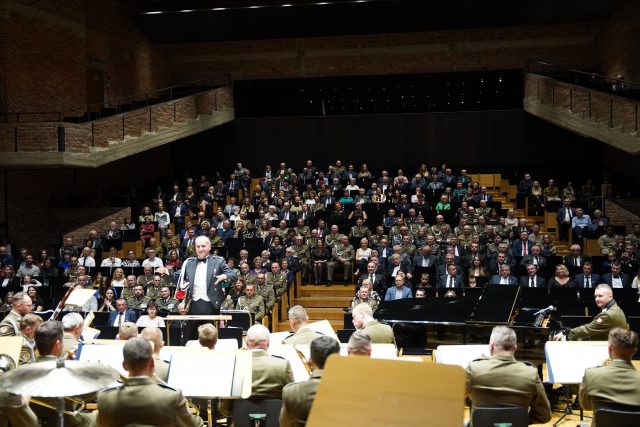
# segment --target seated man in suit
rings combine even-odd
[[[490,283],[494,285],[516,285],[517,281],[515,277],[511,275],[511,268],[507,265],[502,265],[500,268],[500,274],[492,276]]]
[[[395,287],[390,287],[386,292],[384,300],[389,301],[400,299],[412,298],[412,294],[411,289],[405,286],[405,278],[404,274],[397,274],[395,277]]]
[[[458,274],[458,270],[457,265],[451,264],[447,266],[447,274],[441,275],[438,284],[438,288],[463,288],[464,286],[462,276]]]
[[[593,267],[591,261],[585,261],[582,266],[582,273],[575,275],[574,280],[579,288],[592,288],[600,284],[600,277],[598,274],[592,273]]]
[[[531,264],[536,265],[538,269],[546,267],[547,261],[541,254],[541,247],[538,245],[532,245],[531,248],[531,253],[525,256],[521,259],[520,266],[526,266]]]
[[[521,256],[523,257],[531,254],[531,250],[533,243],[528,239],[529,235],[527,231],[522,231],[519,235],[519,239],[515,240],[512,245],[512,249],[514,256]]]
[[[614,405],[619,404],[640,407],[640,372],[637,371],[632,363],[632,357],[636,352],[638,344],[638,334],[631,330],[617,327],[610,331],[608,337],[608,347],[610,363],[606,365],[587,369],[584,374],[579,393],[581,406],[587,410],[594,410],[601,406],[607,407],[607,402]]]
[[[517,340],[515,332],[511,329],[504,326],[498,326],[493,328],[490,339],[489,346],[491,357],[487,359],[478,359],[470,363],[466,369],[466,394],[471,397],[473,404],[472,411],[478,407],[518,406],[529,410],[530,424],[547,423],[551,418],[551,408],[536,368],[528,363],[517,361],[514,356],[517,348]]]
[[[358,289],[362,285],[364,280],[368,279],[370,281],[373,288],[376,292],[381,293],[384,288],[384,278],[382,274],[376,271],[377,265],[373,262],[369,262],[367,265],[367,270],[366,274],[362,274],[359,278],[357,284]]]
[[[526,266],[527,271],[527,275],[521,277],[519,282],[520,286],[529,287],[536,287],[545,288],[547,285],[546,280],[538,275],[538,265],[530,264]]]
[[[611,264],[611,273],[604,274],[601,278],[601,281],[607,284],[613,288],[626,288],[630,287],[631,282],[627,274],[622,273],[622,264],[617,261]]]
[[[109,315],[108,326],[119,327],[126,322],[136,322],[137,317],[134,311],[128,310],[127,301],[124,299],[118,299],[116,302],[116,310],[111,312]]]

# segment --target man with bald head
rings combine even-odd
[[[317,338],[324,335],[317,332],[308,327],[309,318],[305,309],[299,305],[295,305],[289,309],[288,314],[290,327],[294,332],[288,336],[283,340],[282,344],[303,344],[308,345]]]
[[[569,340],[588,339],[598,341],[604,341],[608,339],[610,330],[616,327],[627,328],[627,323],[626,316],[613,298],[611,286],[605,284],[599,284],[594,291],[594,296],[596,304],[601,310],[590,323],[569,330],[566,335],[561,332],[553,336],[554,340]]]
[[[152,343],[154,363],[154,373],[156,377],[164,382],[168,381],[169,363],[160,358],[160,352],[164,344],[162,331],[156,327],[147,327],[141,332],[140,337]]]

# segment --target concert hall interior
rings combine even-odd
[[[506,2],[375,0],[0,0],[0,424],[27,426],[52,423],[95,425],[256,425],[255,413],[266,414],[266,426],[405,425],[558,425],[640,425],[640,374],[636,371],[640,307],[640,116],[640,3],[630,0]]]

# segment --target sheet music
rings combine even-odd
[[[397,353],[397,349],[394,344],[372,344],[372,349],[371,358],[380,359],[384,359],[393,360],[398,359]],[[340,343],[340,355],[347,356],[348,352],[347,351],[348,347],[348,343]]]
[[[207,398],[232,397],[232,392],[236,359],[235,352],[208,351],[203,353],[183,352],[175,353],[172,358],[168,378],[168,384],[181,390],[185,396]]]
[[[304,363],[297,353],[295,348],[304,347],[299,345],[281,345],[277,346],[270,346],[268,352],[269,354],[282,357],[289,361],[291,367],[295,382],[305,381],[309,379],[310,376]]]
[[[96,292],[96,289],[74,289],[69,295],[69,296],[65,302],[65,307],[71,306],[76,307],[80,307],[84,306],[91,297],[93,297]]]
[[[96,344],[84,344],[79,347],[79,355],[78,360],[86,362],[100,363],[111,367],[119,372],[123,376],[127,377],[129,375],[122,365],[123,359],[123,344],[108,344],[104,345]]]
[[[584,341],[574,342],[570,341],[558,342],[550,341],[545,344],[545,353],[547,364],[548,374],[550,383],[574,384],[581,384],[585,369],[602,365],[604,361],[609,358],[608,349],[608,343],[605,341]]]
[[[476,359],[490,357],[489,345],[441,345],[437,347],[435,354],[435,359],[436,363],[461,366],[464,370],[470,362]]]

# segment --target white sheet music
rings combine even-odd
[[[585,369],[602,365],[604,361],[609,358],[608,349],[608,343],[605,341],[577,341],[579,342],[566,341],[562,342],[548,341],[545,345],[545,353],[547,364],[549,383],[576,384],[582,383]]]
[[[206,352],[178,352],[172,356],[168,379],[168,384],[181,390],[185,396],[192,397],[212,398],[221,397],[231,397],[236,361],[234,352],[208,351]]]
[[[309,379],[309,373],[296,351],[296,347],[303,347],[298,345],[279,345],[270,347],[268,351],[269,354],[282,357],[289,361],[291,367],[295,382],[305,381],[305,380]]]
[[[441,345],[437,347],[435,354],[435,359],[436,363],[461,366],[464,370],[471,361],[479,358],[490,357],[489,345]]]
[[[96,344],[85,344],[81,346],[79,361],[99,363],[109,366],[116,370],[123,376],[129,376],[122,364],[123,360],[123,345],[121,344],[104,345]]]

